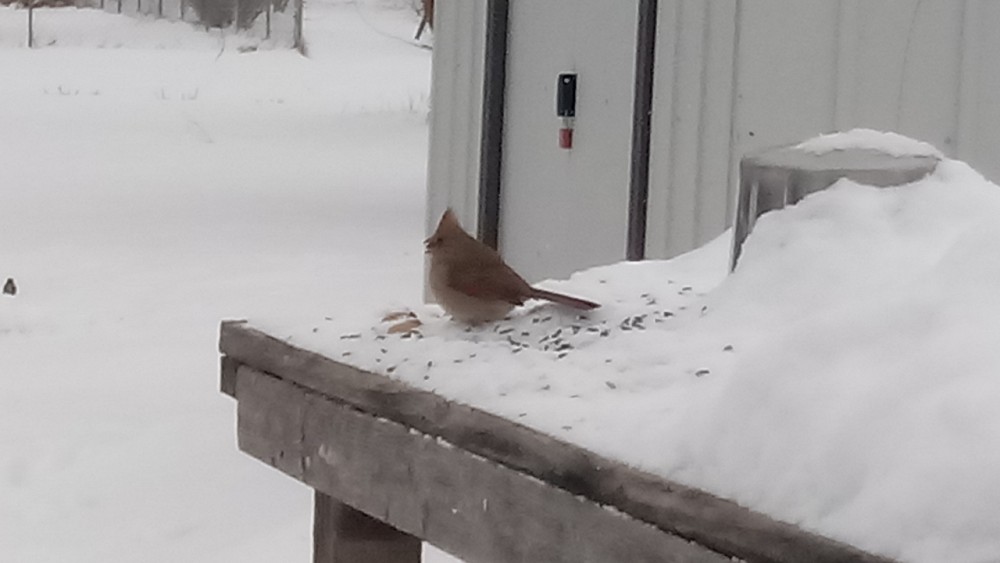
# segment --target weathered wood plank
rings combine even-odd
[[[554,486],[614,508],[668,532],[690,540],[723,554],[755,562],[871,563],[892,561],[759,514],[717,496],[659,478],[513,422],[377,374],[373,374],[291,345],[240,322],[224,322],[221,329],[220,350],[238,362],[279,377],[367,412],[402,424],[423,433],[443,438],[457,447],[530,475]],[[280,459],[272,463],[287,472]]]
[[[312,487],[410,535],[424,539],[466,560],[496,563],[606,563],[613,560],[634,563],[725,563],[729,558],[590,501],[401,425],[363,412],[292,383],[246,367],[239,368],[237,382],[239,444],[242,450],[296,477]],[[361,558],[352,561],[381,561]]]
[[[235,392],[236,372],[239,365],[235,360],[227,356],[222,356],[220,363],[220,391],[229,396],[235,398]]]
[[[313,563],[421,563],[421,540],[398,530],[319,491],[314,492],[314,510]]]

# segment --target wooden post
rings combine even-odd
[[[270,39],[271,35],[271,20],[273,8],[273,2],[268,2],[266,12],[266,20],[265,39]]]
[[[33,14],[34,4],[32,1],[28,8],[28,47],[32,49],[34,45],[33,36]]]
[[[319,491],[315,491],[314,504],[313,563],[421,563],[421,543],[420,539],[400,531],[353,508]]]
[[[293,47],[301,53],[305,55],[305,47],[303,37],[303,22],[304,0],[295,0],[294,24],[293,37]]]

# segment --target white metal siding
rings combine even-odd
[[[437,0],[435,10],[428,175],[427,232],[432,232],[445,207],[452,207],[468,231],[475,232],[477,216],[484,51],[486,20],[486,0]]]
[[[1000,46],[1000,1],[986,0],[659,0],[652,126],[647,256],[668,257],[695,248],[723,231],[732,220],[737,161],[746,151],[798,141],[824,132],[860,127],[892,130],[936,144],[944,153],[966,160],[990,178],[1000,180]],[[531,279],[565,275],[574,270],[623,258],[628,184],[636,3],[619,0],[511,0],[510,39],[500,243],[506,257]],[[455,207],[471,230],[476,213],[485,0],[438,0],[430,173],[429,224],[436,220],[446,201]],[[573,69],[580,74],[576,148],[565,152],[556,147],[558,122],[553,109],[556,74]]]
[[[624,259],[628,195],[637,1],[588,2],[584,8],[578,0],[512,0],[510,7],[510,26],[500,227],[500,249],[511,264],[529,280],[565,276],[581,268]],[[559,72],[578,72],[576,127],[572,151],[558,148],[559,119],[555,115],[555,87]]]
[[[966,160],[992,178],[1000,180],[1000,62],[993,54],[999,52],[1000,3],[989,0],[739,0],[735,2],[702,2],[695,0],[660,0],[647,250],[649,257],[669,257],[701,245],[723,231],[732,221],[737,162],[742,154],[760,148],[795,142],[821,133],[863,127],[895,131],[933,143],[947,154]],[[729,122],[731,134],[724,135]]]
[[[732,115],[736,4],[731,2],[704,2],[697,0],[660,0],[658,13],[650,159],[650,185],[646,250],[649,257],[673,256],[696,246],[717,233],[728,217],[732,180],[730,176]]]

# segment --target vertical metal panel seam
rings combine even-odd
[[[635,57],[633,119],[626,248],[626,259],[631,260],[642,260],[645,256],[649,193],[649,168],[651,133],[651,123],[657,18],[657,0],[640,0],[638,6]]]
[[[737,193],[736,184],[738,180],[738,164],[740,157],[737,153],[739,130],[738,116],[740,95],[739,84],[741,23],[742,19],[742,0],[736,0],[735,5],[733,32],[732,70],[731,87],[732,91],[730,113],[730,141],[729,145],[730,161],[727,183],[727,207],[726,214],[728,219],[731,223],[735,220],[736,202]]]
[[[845,24],[845,0],[837,0],[837,5],[835,27],[835,40],[833,44],[833,82],[835,91],[832,108],[832,119],[833,127],[836,131],[842,127],[844,111],[843,105],[845,101],[843,97],[844,93],[841,80],[845,80],[843,69],[845,54],[844,38],[846,33]]]
[[[907,86],[909,71],[911,64],[911,57],[915,32],[921,9],[923,4],[923,0],[917,0],[910,17],[909,25],[907,29],[906,40],[904,48],[901,72],[897,93],[896,110],[894,129],[899,130],[903,121],[904,109],[904,104],[906,100]]]
[[[702,7],[702,16],[701,59],[699,83],[699,96],[696,160],[694,182],[694,204],[693,239],[696,246],[700,243],[700,234],[703,230],[706,186],[703,185],[704,179],[704,168],[707,164],[705,159],[707,127],[709,104],[707,98],[709,75],[709,68],[711,57],[712,15],[710,2],[703,2]]]
[[[978,75],[981,63],[979,40],[975,27],[980,20],[977,6],[970,6],[970,0],[965,0],[962,5],[962,21],[959,36],[959,76],[957,83],[955,125],[955,149],[954,158],[970,159],[975,142],[976,116],[978,112]]]
[[[457,28],[453,23],[453,10],[450,3],[445,3],[435,16],[438,21],[438,45],[432,52],[432,77],[430,97],[430,118],[426,183],[426,197],[425,232],[430,233],[436,224],[440,201],[450,202],[456,183],[452,159],[441,158],[443,154],[452,154],[457,129],[453,111],[444,111],[453,107],[450,102],[458,87],[458,73],[453,71],[442,76],[444,68],[453,69],[458,66],[454,61],[455,41],[443,40],[444,36],[451,33]]]
[[[835,91],[832,123],[835,130],[847,129],[854,121],[856,113],[857,65],[859,34],[859,7],[856,0],[839,0],[837,11],[837,27],[834,47],[834,85]]]
[[[677,234],[673,227],[675,216],[678,211],[676,203],[676,193],[678,189],[677,162],[679,134],[677,124],[681,109],[679,104],[681,84],[679,78],[684,55],[683,44],[680,29],[683,25],[685,15],[685,0],[677,0],[675,13],[676,13],[673,32],[674,38],[674,50],[672,64],[673,68],[672,99],[669,123],[670,130],[669,135],[670,142],[668,160],[669,164],[668,173],[668,186],[666,192],[666,201],[668,220],[667,233],[669,249],[672,239]]]
[[[478,214],[478,236],[481,241],[494,248],[498,247],[502,166],[503,132],[506,85],[506,71],[509,13],[509,0],[488,0],[483,89],[482,132],[480,147],[479,199]]]
[[[478,50],[480,38],[476,26],[468,25],[469,22],[479,21],[482,16],[481,9],[481,2],[456,2],[461,6],[462,14],[458,22],[463,22],[461,48],[464,55],[461,64],[469,70],[462,75],[466,78],[462,86],[462,92],[466,93],[462,106],[464,114],[462,123],[466,124],[461,147],[456,147],[456,153],[460,151],[463,156],[458,160],[462,164],[460,189],[462,193],[463,217],[472,217],[476,222],[475,228],[478,228],[478,195],[470,193],[469,185],[479,177],[481,155],[477,153],[477,148],[471,141],[477,137],[482,138],[484,124],[482,122],[483,106],[483,93],[476,88],[483,82],[483,71],[477,64],[477,58],[486,56]],[[479,104],[474,103],[475,97],[471,94],[479,92]],[[479,33],[485,34],[485,30],[480,28]]]
[[[440,65],[448,68],[448,96],[431,97],[432,109],[444,116],[439,118],[447,123],[448,145],[445,154],[452,158],[439,157],[445,161],[442,167],[446,170],[447,182],[447,191],[444,198],[449,206],[456,204],[455,195],[462,183],[461,176],[463,158],[454,156],[458,148],[459,131],[470,124],[462,124],[461,120],[464,115],[458,103],[459,97],[464,85],[460,70],[464,66],[460,58],[462,42],[462,32],[465,27],[460,24],[464,20],[461,7],[450,3],[445,3],[436,10],[437,28],[434,32],[437,45],[432,52],[436,54],[439,50],[447,54],[448,58],[433,63],[432,72]],[[428,218],[429,232],[433,230],[439,218],[440,210],[435,210]],[[443,40],[446,33],[449,40]]]

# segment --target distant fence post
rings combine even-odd
[[[33,29],[33,18],[34,2],[30,2],[28,6],[28,48],[34,48]]]
[[[121,14],[122,12],[122,1],[124,0],[117,0],[117,13]]]
[[[270,39],[271,33],[271,21],[273,6],[273,1],[269,1],[267,4],[265,23],[265,39]]]
[[[294,26],[293,37],[293,47],[303,54],[305,54],[305,48],[303,38],[303,22],[304,0],[295,0]]]

